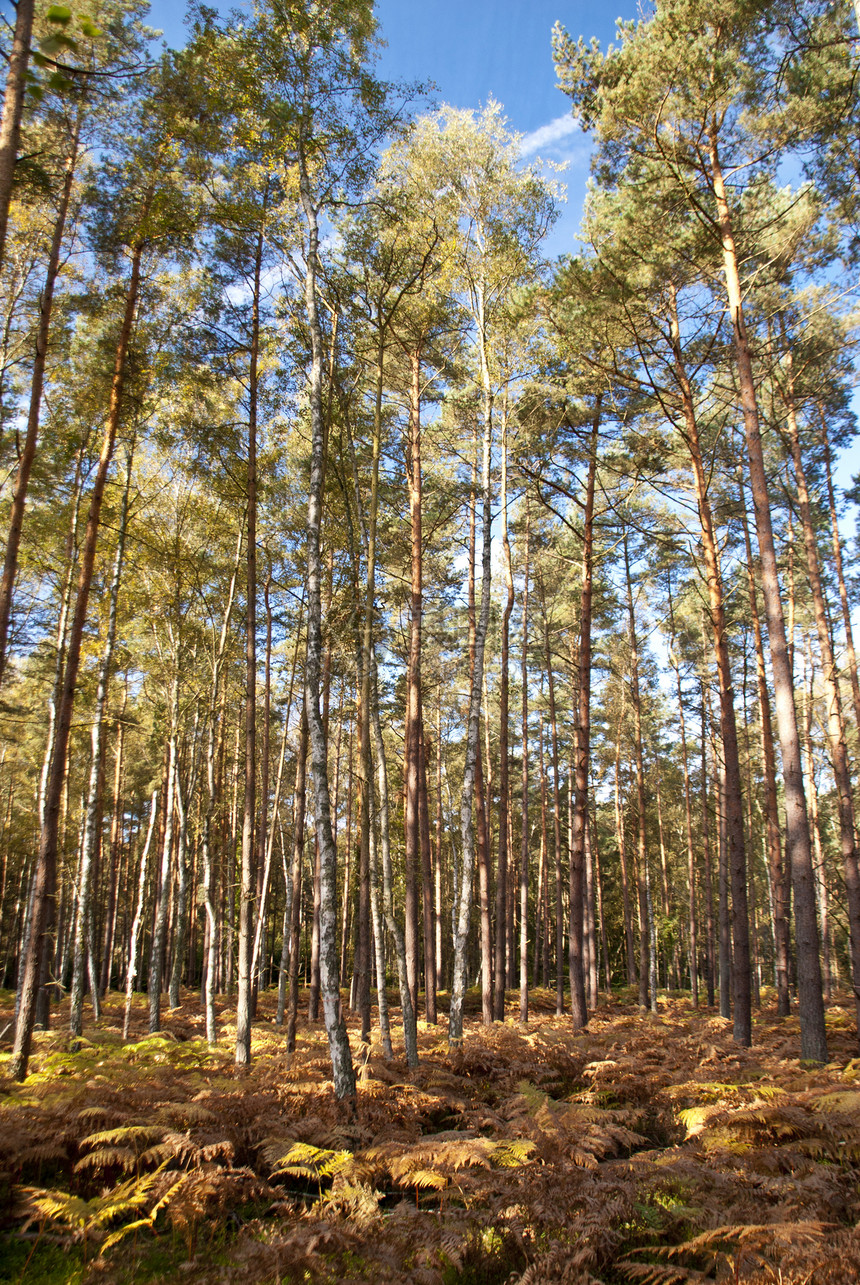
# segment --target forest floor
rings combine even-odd
[[[420,1068],[409,1072],[402,1054],[385,1063],[377,1047],[361,1050],[355,1022],[349,1028],[359,1074],[357,1117],[346,1121],[334,1102],[323,1023],[300,1025],[297,1052],[291,1061],[274,1018],[275,995],[261,996],[250,1070],[234,1068],[232,1012],[220,1009],[218,1050],[207,1049],[197,995],[166,1015],[162,1035],[146,1035],[144,996],[136,997],[131,1040],[121,1040],[123,997],[111,996],[80,1050],[70,1054],[63,1005],[50,1032],[37,1034],[31,1076],[20,1086],[5,1077],[9,1033],[0,1051],[0,1281],[44,1285],[62,1282],[375,1282],[565,1285],[710,1281],[834,1285],[860,1281],[860,1056],[848,1001],[827,1011],[831,1062],[824,1068],[799,1061],[799,1018],[778,1019],[768,1006],[756,1014],[753,1049],[735,1047],[729,1022],[678,997],[661,997],[658,1014],[643,1015],[622,1000],[603,1001],[585,1033],[573,1034],[569,1019],[554,1017],[554,995],[538,990],[527,1028],[517,1023],[518,997],[511,992],[506,1023],[480,1027],[474,993],[463,1047],[449,1053],[444,1013],[437,1027],[420,1024]],[[1,993],[0,1032],[11,1017],[12,995]]]

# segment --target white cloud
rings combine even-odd
[[[543,149],[552,147],[580,129],[579,121],[571,112],[553,120],[533,131],[524,135],[520,144],[520,155],[524,158],[534,155]]]

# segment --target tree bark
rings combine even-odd
[[[744,318],[741,287],[731,214],[718,151],[716,124],[710,136],[710,160],[721,239],[728,304],[731,318],[761,565],[762,585],[769,640],[785,790],[786,838],[794,892],[798,982],[802,1056],[809,1061],[827,1062],[827,1052],[809,823],[803,786],[798,728],[778,574],[750,348]]]
[[[775,965],[778,1016],[787,1016],[790,1011],[789,978],[790,932],[789,918],[790,912],[782,853],[770,697],[768,688],[745,496],[741,482],[741,513],[745,541],[750,609],[755,644],[762,762],[765,791],[766,840],[773,906]]]
[[[31,390],[25,439],[19,460],[11,502],[9,525],[0,590],[0,686],[2,682],[7,656],[9,626],[28,486],[38,441],[40,416],[55,286],[61,269],[60,260],[77,162],[82,114],[79,108],[72,136],[66,170],[54,227],[45,281],[40,298],[39,315],[31,379]],[[6,227],[3,202],[3,131],[5,127],[5,108],[0,133],[0,262],[2,262]],[[28,4],[32,23],[33,0],[18,0],[18,19],[23,8]],[[12,75],[13,50],[9,74]]]
[[[802,455],[796,409],[792,355],[789,348],[785,354],[786,380],[781,392],[785,403],[789,444],[794,468],[807,563],[807,570],[819,643],[823,682],[827,699],[826,723],[834,781],[836,786],[841,850],[846,891],[852,978],[857,1026],[860,1034],[860,867],[856,845],[854,804],[846,743],[844,715],[819,564],[816,536]]]
[[[70,633],[56,733],[45,800],[45,814],[41,832],[35,882],[33,923],[20,988],[20,1003],[10,1073],[19,1081],[26,1076],[34,1026],[40,961],[46,946],[46,930],[55,890],[60,808],[85,623],[94,567],[101,508],[121,415],[128,352],[137,304],[143,243],[134,247],[124,315],[115,356],[108,413],[99,460],[92,490],[81,557],[75,608]],[[147,209],[152,196],[151,187],[145,203]]]
[[[520,1022],[528,1022],[528,896],[529,874],[529,779],[528,764],[529,742],[528,715],[528,631],[529,585],[530,523],[529,502],[527,496],[524,541],[524,573],[522,615],[521,692],[521,831],[519,886],[520,922]]]
[[[122,573],[134,446],[133,442],[128,454],[126,480],[121,506],[116,549],[109,593],[108,623],[99,671],[91,737],[91,761],[78,887],[78,912],[75,935],[69,1023],[72,1038],[80,1037],[82,1031],[85,955],[89,943],[88,932],[90,924],[92,876],[97,844],[97,832],[101,825],[101,815],[99,782],[102,775],[104,748],[105,711],[116,637],[117,609]]]
[[[0,266],[4,262],[9,210],[11,202],[14,179],[14,171],[18,153],[22,115],[27,84],[26,79],[28,67],[36,0],[16,0],[16,17],[9,59],[2,115],[0,119]]]
[[[575,753],[575,796],[569,877],[570,887],[570,922],[569,935],[571,1008],[574,1029],[583,1029],[588,1020],[583,962],[583,906],[586,836],[589,807],[590,756],[590,700],[591,696],[594,509],[601,399],[598,394],[588,445],[588,468],[583,519],[583,549],[582,556]]]
[[[308,398],[311,422],[311,452],[307,524],[307,654],[305,680],[305,694],[314,794],[315,827],[320,856],[320,982],[326,1028],[332,1062],[335,1097],[345,1103],[350,1114],[354,1109],[356,1087],[349,1042],[341,1012],[337,952],[336,893],[337,854],[332,833],[328,774],[326,733],[320,707],[320,680],[322,643],[320,538],[322,517],[325,446],[322,385],[323,338],[318,309],[317,288],[319,238],[317,209],[311,195],[307,156],[303,145],[300,149],[299,180],[301,202],[307,223],[308,239],[305,281],[305,304],[311,341],[311,364],[308,382]]]

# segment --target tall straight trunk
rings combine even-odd
[[[485,1026],[492,1023],[492,955],[489,898],[488,838],[482,753],[480,738],[480,708],[479,704],[479,733],[475,755],[474,778],[475,822],[475,841],[479,890],[482,1019]],[[478,468],[478,444],[476,430],[475,445],[475,456],[472,463],[469,512],[468,573],[468,606],[470,682],[474,681],[476,657],[477,622],[476,609],[476,492]]]
[[[263,593],[266,628],[260,769],[260,782],[255,862],[255,911],[254,934],[251,952],[251,1016],[256,1017],[259,988],[262,984],[263,960],[262,943],[264,939],[267,915],[274,833],[276,828],[277,806],[273,809],[271,831],[269,821],[271,711],[272,614],[270,598],[272,576],[271,563],[269,558]]]
[[[552,762],[554,864],[555,876],[555,955],[556,977],[556,1014],[561,1015],[564,1010],[563,938],[562,862],[561,823],[561,801],[557,713],[552,653],[550,643],[548,616],[543,586],[541,581],[541,604],[543,617],[545,661],[548,685]]]
[[[502,541],[506,596],[501,625],[501,643],[499,709],[499,832],[496,902],[495,978],[493,1012],[495,1020],[504,1021],[505,996],[507,969],[508,868],[509,864],[508,831],[510,804],[509,767],[509,651],[510,620],[514,604],[514,591],[511,554],[507,516],[507,405],[502,423],[500,504],[502,524]]]
[[[713,750],[717,768],[718,849],[718,927],[719,949],[719,992],[720,1014],[723,1018],[732,1018],[732,979],[733,969],[731,931],[731,914],[729,898],[729,874],[726,770],[721,746],[717,745],[715,739]]]
[[[732,218],[717,146],[717,128],[713,124],[710,140],[710,162],[721,237],[728,304],[732,322],[735,358],[740,391],[761,566],[762,587],[769,640],[785,792],[786,844],[792,875],[795,909],[795,929],[802,1056],[809,1061],[827,1062],[827,1051],[810,834],[803,783],[799,736],[779,580],[751,354],[744,318],[741,286]]]
[[[675,634],[674,611],[671,589],[671,579],[667,585],[670,616],[670,637],[669,658],[675,673],[676,682],[683,777],[684,781],[685,817],[687,846],[688,902],[688,956],[692,1006],[697,1009],[699,1002],[698,951],[696,896],[696,865],[693,835],[692,804],[684,706],[680,670],[675,649]]]
[[[55,740],[45,800],[45,814],[40,837],[34,896],[33,924],[20,987],[20,1003],[10,1073],[18,1080],[26,1076],[34,1025],[40,961],[47,946],[46,929],[54,897],[61,803],[83,637],[95,560],[101,508],[123,406],[123,391],[128,353],[138,296],[143,244],[134,246],[124,314],[115,356],[108,412],[98,464],[92,489],[80,565],[75,608],[71,626]],[[145,214],[152,196],[151,187],[143,207]]]
[[[155,911],[150,952],[150,965],[148,981],[149,1027],[151,1034],[161,1030],[161,992],[167,931],[174,829],[174,821],[178,768],[178,695],[179,679],[177,671],[172,679],[170,701],[170,731],[168,740],[167,769],[164,797],[164,822],[159,873],[155,891]]]
[[[232,572],[217,647],[213,656],[208,716],[206,765],[207,795],[202,828],[203,861],[202,900],[208,927],[208,940],[203,999],[207,1041],[211,1047],[217,1043],[214,1003],[217,965],[217,920],[213,890],[212,833],[217,801],[216,762],[219,745],[223,746],[223,701],[219,702],[222,675],[237,584],[245,525],[245,514],[240,521]]]
[[[389,793],[386,758],[380,721],[375,651],[371,653],[371,724],[377,773],[380,845],[383,877],[383,908],[386,926],[394,941],[400,994],[406,1058],[409,1068],[415,1068],[418,1064],[417,1029],[416,1014],[411,1001],[411,994],[408,982],[406,951],[404,935],[394,913],[393,882],[393,871],[391,855],[389,813]]]
[[[629,868],[627,858],[625,828],[621,794],[620,771],[621,739],[621,730],[624,714],[622,697],[622,706],[618,720],[615,743],[614,778],[614,800],[616,839],[618,851],[622,893],[622,907],[624,924],[627,983],[629,988],[637,985],[637,970],[630,890]]]
[[[406,938],[413,1006],[417,1012],[419,962],[418,883],[421,878],[425,985],[425,1002],[435,1014],[435,961],[432,943],[432,902],[426,866],[429,855],[422,831],[422,805],[426,814],[426,780],[422,783],[422,750],[423,728],[421,662],[423,599],[423,551],[422,506],[423,501],[421,413],[421,347],[419,341],[410,352],[409,435],[406,452],[406,469],[409,492],[411,551],[410,621],[407,666],[407,704],[405,762],[405,780]],[[427,994],[428,974],[433,983],[432,999]]]
[[[845,642],[856,727],[860,730],[860,680],[854,643],[850,608],[844,572],[837,509],[833,483],[831,453],[826,420],[823,411],[819,405],[819,416],[821,427],[821,439],[824,449],[825,469],[828,497],[828,504],[831,520],[831,530],[834,564],[836,572],[845,637]]]
[[[710,836],[710,818],[708,800],[707,747],[708,731],[708,723],[705,686],[703,679],[701,694],[701,819],[704,865],[706,925],[706,978],[707,1000],[709,1008],[715,1005],[715,994],[716,944],[713,887],[712,854]]]
[[[628,624],[631,653],[631,672],[630,683],[634,721],[634,751],[636,770],[638,827],[637,877],[640,935],[639,962],[639,1009],[647,1009],[649,1004],[650,942],[648,928],[647,889],[647,865],[648,861],[646,828],[644,758],[643,754],[638,642],[635,627],[634,605],[626,527],[623,542],[627,590]]]
[[[286,1046],[289,1055],[295,1051],[298,1004],[300,940],[301,878],[305,839],[306,787],[306,771],[309,737],[306,712],[303,707],[301,722],[299,745],[297,753],[293,814],[293,839],[291,869],[291,907],[287,1035]]]
[[[149,820],[146,837],[139,860],[136,903],[134,916],[129,934],[128,957],[126,973],[126,993],[123,1032],[123,1040],[127,1039],[129,1027],[134,984],[137,977],[139,939],[144,910],[148,868],[148,859],[158,812],[158,792],[156,788],[151,795]]]
[[[828,616],[821,579],[816,536],[802,455],[796,408],[791,349],[785,355],[786,379],[782,392],[785,405],[790,449],[794,468],[807,563],[807,573],[812,596],[822,668],[822,680],[826,695],[826,724],[834,782],[836,786],[840,837],[847,905],[851,964],[857,1026],[860,1034],[860,865],[856,845],[854,804],[846,741],[844,716]]]
[[[178,771],[176,785],[176,806],[179,823],[177,831],[177,879],[175,887],[175,924],[171,972],[168,991],[169,1007],[174,1010],[179,1007],[181,982],[186,970],[186,948],[189,935],[189,918],[188,893],[191,873],[189,865],[188,841],[189,823],[189,805],[195,794],[199,754],[199,709],[196,708],[188,753],[188,764],[186,782],[184,787]]]
[[[121,505],[116,549],[109,592],[108,620],[105,641],[100,662],[91,736],[91,763],[77,895],[78,912],[75,936],[69,1024],[72,1037],[80,1037],[82,1030],[85,956],[89,941],[88,933],[90,921],[92,877],[97,845],[97,833],[101,827],[101,792],[99,785],[103,772],[105,713],[116,637],[117,609],[124,556],[134,445],[132,441],[127,458],[126,482]]]
[[[825,1003],[830,1004],[832,989],[831,964],[831,940],[824,854],[821,836],[812,734],[815,674],[810,641],[807,637],[805,659],[806,680],[803,684],[802,718],[801,722],[805,763],[805,772],[812,830],[817,896],[822,947],[822,969]]]
[[[109,990],[112,976],[114,947],[116,935],[119,877],[122,845],[123,813],[122,791],[124,770],[125,716],[128,690],[126,685],[116,727],[115,760],[110,839],[110,870],[108,884],[108,899],[104,926],[101,975],[99,985],[102,996]]]
[[[480,721],[485,647],[490,611],[492,534],[491,456],[493,431],[492,409],[486,351],[486,336],[482,288],[477,291],[479,305],[478,330],[484,398],[482,468],[483,517],[482,524],[482,579],[480,611],[476,622],[463,783],[460,812],[462,844],[462,866],[454,945],[454,962],[449,1021],[449,1045],[455,1046],[461,1043],[463,1036],[463,1003],[466,986],[466,954],[471,906],[475,851],[475,835],[472,814],[476,788],[476,762],[480,749]],[[490,961],[488,957],[484,962],[488,969]],[[481,954],[489,955],[485,947]]]
[[[2,682],[7,656],[9,626],[27,492],[38,441],[41,407],[55,286],[61,269],[60,261],[78,156],[82,112],[79,106],[70,142],[63,185],[54,226],[47,270],[39,305],[39,320],[36,334],[26,435],[19,459],[11,502],[8,531],[0,589],[0,686]],[[5,110],[0,132],[0,262],[2,262],[5,233],[5,220],[3,200],[3,130],[5,126]],[[32,23],[33,0],[18,0],[18,19],[23,8],[28,4]],[[15,54],[14,49],[10,65],[10,77]]]
[[[245,756],[238,950],[235,1064],[249,1065],[251,1057],[252,981],[251,974],[255,892],[256,735],[256,605],[257,581],[256,571],[257,463],[258,368],[260,316],[260,289],[264,235],[261,227],[256,240],[252,300],[250,355],[249,359],[248,448],[246,479],[247,491],[245,686]]]
[[[437,692],[436,753],[436,807],[434,857],[434,895],[435,953],[437,986],[443,974],[443,937],[442,933],[443,915],[443,829],[444,825],[442,784],[443,780],[442,727],[442,686],[440,681]]]
[[[425,1014],[428,1023],[437,1024],[437,987],[434,928],[432,867],[427,774],[427,748],[422,713],[419,744],[419,821],[422,879],[424,950]]]
[[[588,445],[588,468],[583,516],[583,545],[581,578],[575,754],[575,802],[570,849],[570,904],[569,957],[572,1017],[574,1029],[584,1028],[588,1019],[583,962],[583,904],[589,798],[590,762],[590,701],[591,695],[594,510],[601,400],[598,394]]]
[[[19,147],[21,122],[27,84],[27,76],[35,8],[35,0],[15,0],[16,16],[9,58],[2,115],[0,119],[0,266],[4,261],[9,210],[12,196],[15,166]]]
[[[682,351],[676,301],[673,293],[671,299],[671,330],[675,377],[681,400],[684,423],[683,434],[693,466],[708,592],[708,610],[720,693],[720,728],[725,779],[725,820],[727,847],[726,860],[732,895],[732,921],[734,1024],[734,1040],[745,1047],[751,1044],[751,1012],[749,922],[741,776],[734,699],[734,689],[729,654],[720,556],[696,417],[694,395]]]
[[[541,979],[543,987],[548,989],[550,970],[550,938],[549,915],[548,868],[547,780],[545,746],[545,718],[541,711],[539,730],[540,794],[541,806],[541,820],[538,889],[536,915],[535,958],[534,977],[537,986],[539,957],[541,964]],[[543,675],[541,685],[541,699],[543,696]]]
[[[599,961],[597,943],[596,887],[594,858],[591,837],[591,827],[590,816],[586,816],[585,837],[585,867],[584,878],[585,900],[584,929],[587,965],[586,982],[587,1003],[590,1009],[596,1009],[598,1004],[599,986]]]
[[[777,1011],[780,1016],[787,1016],[790,1011],[789,979],[790,929],[790,908],[787,894],[791,888],[786,882],[783,863],[777,792],[775,755],[773,739],[770,697],[768,687],[751,545],[744,492],[741,484],[741,514],[744,531],[750,608],[756,653],[757,681],[765,810],[767,855],[773,905],[773,922],[777,1000]]]
[[[528,720],[528,633],[530,526],[529,500],[527,496],[524,541],[524,572],[522,614],[521,673],[521,830],[519,896],[520,918],[520,1021],[525,1024],[528,1020],[528,895],[529,873],[529,807],[528,803],[529,783],[528,760],[529,747]]]
[[[355,1098],[355,1077],[347,1034],[341,1011],[338,981],[336,898],[337,854],[332,834],[327,755],[327,738],[320,707],[322,634],[320,541],[323,503],[323,479],[325,456],[322,377],[323,339],[318,307],[317,286],[319,241],[318,212],[311,195],[308,161],[303,144],[300,148],[299,175],[300,197],[307,224],[308,236],[305,282],[305,304],[311,343],[311,363],[308,381],[308,396],[311,424],[311,451],[307,527],[307,649],[305,693],[314,794],[315,827],[320,857],[320,986],[332,1064],[335,1097],[352,1111]]]

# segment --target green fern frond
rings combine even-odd
[[[126,1172],[136,1167],[138,1157],[136,1152],[132,1148],[119,1146],[107,1146],[98,1148],[83,1156],[74,1166],[74,1172],[83,1172],[87,1170],[94,1170],[118,1168]]]
[[[161,1136],[162,1130],[158,1127],[139,1125],[125,1125],[92,1134],[80,1141],[80,1147],[98,1148],[113,1146],[130,1145],[136,1147],[155,1140]]]
[[[506,1139],[496,1143],[490,1157],[492,1165],[499,1168],[513,1168],[530,1163],[531,1157],[536,1149],[535,1143],[527,1139]]]
[[[338,1151],[317,1148],[308,1143],[295,1142],[274,1162],[271,1172],[272,1176],[287,1176],[317,1179],[333,1176],[344,1169],[353,1159],[352,1153],[347,1150]]]

